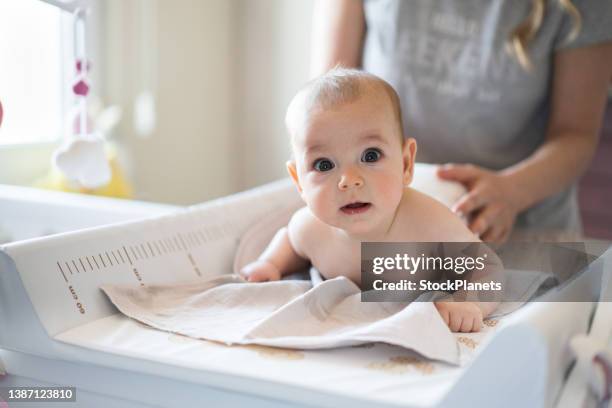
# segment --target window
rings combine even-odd
[[[0,145],[26,144],[58,140],[63,133],[65,117],[73,102],[70,86],[74,74],[73,49],[73,18],[71,14],[39,0],[0,0],[0,82],[0,97],[4,110],[3,124],[0,128]]]

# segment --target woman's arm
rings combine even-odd
[[[612,43],[561,51],[555,56],[550,118],[545,142],[529,158],[503,171],[517,188],[516,195],[519,212],[530,207],[545,198],[562,190],[572,183],[587,169],[597,147],[598,138],[606,103],[608,86],[612,77]]]
[[[459,213],[473,216],[469,228],[487,242],[503,242],[511,232],[516,215],[544,199],[566,188],[578,178],[589,165],[596,148],[607,96],[607,89],[612,77],[612,42],[604,44],[562,51],[555,54],[550,115],[545,142],[528,158],[499,172],[490,171],[473,165],[448,165],[441,168],[438,173],[441,178],[459,181],[468,187],[469,192],[454,205],[453,209]]]
[[[312,36],[310,77],[315,77],[324,73],[338,64],[347,67],[359,67],[361,63],[361,58],[365,28],[365,20],[362,0],[316,0],[314,8]]]

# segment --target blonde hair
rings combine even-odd
[[[531,70],[533,67],[527,50],[531,42],[538,32],[541,26],[545,14],[547,0],[532,0],[532,6],[529,14],[510,34],[507,45],[511,53],[513,53],[522,67],[527,70]],[[567,13],[572,17],[572,28],[565,41],[568,42],[573,41],[581,30],[582,20],[580,13],[571,0],[557,0],[558,5]]]
[[[311,80],[302,88],[298,92],[289,104],[285,120],[287,127],[291,135],[294,128],[297,117],[301,114],[309,115],[315,109],[329,109],[356,101],[363,94],[372,89],[382,90],[388,97],[399,128],[400,135],[403,139],[403,131],[400,99],[393,87],[385,81],[374,75],[361,70],[345,68],[337,66],[324,74]]]

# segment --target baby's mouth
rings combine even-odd
[[[355,214],[359,214],[365,212],[371,207],[370,203],[359,202],[355,202],[346,205],[340,208],[340,209],[343,213],[351,215]]]

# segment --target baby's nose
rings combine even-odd
[[[340,190],[346,190],[353,187],[358,188],[362,187],[364,183],[363,179],[358,174],[352,173],[347,173],[342,176],[338,186]]]

